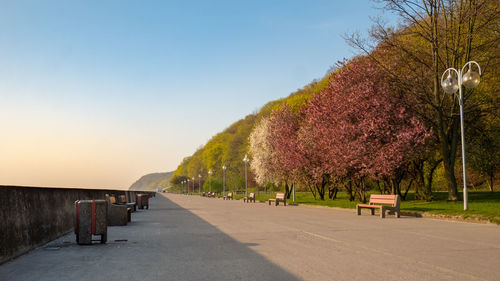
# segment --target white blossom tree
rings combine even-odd
[[[252,159],[250,163],[250,167],[255,174],[255,178],[257,183],[263,185],[269,182],[276,183],[276,177],[274,176],[273,167],[272,157],[273,157],[272,147],[268,140],[269,138],[269,118],[265,117],[260,120],[251,133],[249,137],[250,147],[250,152],[252,156]]]

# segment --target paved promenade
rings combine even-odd
[[[337,210],[322,208],[287,206],[274,207],[259,203],[247,205],[241,201],[227,201],[191,196],[158,194],[151,202],[150,210],[140,211],[133,214],[133,222],[123,227],[108,227],[108,243],[104,245],[77,246],[71,233],[6,264],[0,265],[0,280],[218,280],[500,280],[500,226],[453,222],[407,217],[396,219],[391,216],[383,220],[366,214],[358,218],[353,210]]]

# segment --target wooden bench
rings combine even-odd
[[[223,200],[233,200],[233,194],[234,193],[230,192],[225,196],[223,196]]]
[[[370,197],[369,204],[358,204],[356,208],[357,208],[357,215],[361,215],[361,209],[366,208],[371,210],[371,215],[375,215],[375,209],[380,209],[380,217],[385,219],[385,210],[389,210],[391,214],[394,213],[397,215],[397,218],[400,218],[400,199],[399,195],[388,195],[372,194]]]
[[[243,201],[249,203],[247,202],[252,202],[252,200],[255,204],[255,193],[250,193],[248,197],[249,198],[245,197],[244,196]]]
[[[108,204],[107,209],[107,217],[108,225],[111,226],[116,226],[125,225],[128,223],[127,222],[131,221],[131,208],[125,205],[122,205],[116,204],[116,199],[114,196],[110,196],[106,193],[105,197]]]
[[[125,205],[128,207],[131,208],[131,212],[135,212],[136,210],[136,202],[127,202],[127,196],[125,195],[121,195],[117,198],[120,200],[115,200],[115,203],[112,204]]]
[[[283,193],[277,193],[275,198],[270,198],[268,201],[269,205],[271,205],[271,202],[275,202],[275,206],[277,206],[279,205],[279,201],[281,201],[285,204],[283,205],[286,206],[286,201],[285,194]]]

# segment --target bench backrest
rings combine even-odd
[[[283,193],[277,193],[276,195],[276,199],[285,200],[285,194]]]
[[[254,199],[255,197],[255,193],[250,193],[249,196],[249,198]]]
[[[372,204],[388,204],[394,207],[398,206],[398,208],[400,204],[400,200],[399,195],[389,195],[375,194],[371,194],[369,203]]]
[[[105,198],[108,203],[108,207],[111,207],[112,204],[116,204],[116,200],[114,196],[110,196],[109,194],[105,194]]]

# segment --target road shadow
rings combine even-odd
[[[66,235],[48,244],[17,259],[0,266],[0,280],[160,280],[301,280],[251,249],[257,243],[240,243],[214,226],[164,196],[156,196],[150,203],[150,209],[133,213],[132,222],[124,227],[108,227],[108,244],[83,247],[76,245],[73,234]]]

